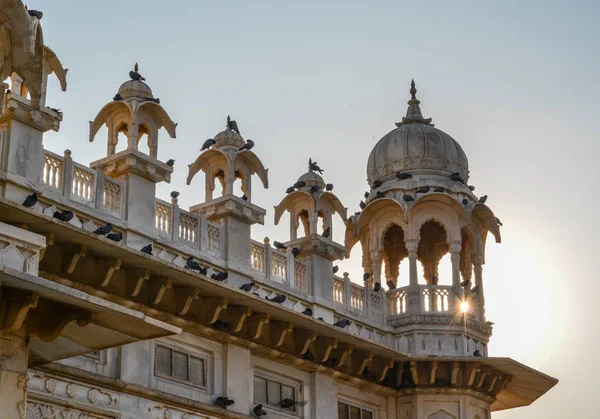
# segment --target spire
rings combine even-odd
[[[138,73],[138,63],[136,62],[134,66],[134,72]],[[414,85],[414,80],[413,83]]]
[[[397,122],[396,125],[398,127],[408,123],[420,123],[424,124],[431,125],[431,118],[424,118],[422,114],[421,110],[419,106],[420,102],[416,97],[417,89],[413,78],[411,81],[411,87],[409,92],[411,95],[411,99],[407,102],[409,106],[407,110],[406,117],[403,117],[401,122]]]

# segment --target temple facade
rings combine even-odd
[[[485,314],[484,271],[487,238],[501,242],[501,222],[469,184],[468,158],[459,143],[424,117],[413,81],[406,116],[376,144],[367,160],[368,191],[359,207],[349,213],[313,160],[270,213],[253,202],[253,187],[269,188],[269,174],[250,140],[244,139],[235,121],[228,117],[188,167],[188,186],[195,176],[205,176],[205,199],[186,210],[178,205],[179,191],[164,200],[156,196],[156,183],[170,182],[175,165],[157,159],[161,136],[176,139],[177,125],[136,67],[90,123],[89,141],[107,141],[106,154],[88,165],[77,162],[69,150],[58,153],[42,146],[45,131],[59,131],[62,115],[46,98],[47,78],[54,73],[65,91],[67,73],[56,54],[44,44],[39,12],[27,9],[20,0],[0,0],[0,43],[3,80],[9,80],[0,91],[0,419],[140,419],[198,419],[262,417],[288,419],[489,419],[494,411],[528,406],[554,386],[557,380],[509,358],[488,357],[492,325]],[[252,225],[263,224],[267,215],[276,223],[289,222],[289,237],[253,241]],[[364,273],[338,273],[335,261],[360,256]],[[451,285],[440,285],[439,262],[448,253],[451,261]],[[333,218],[343,221],[343,244],[333,240]],[[408,264],[408,275],[400,275],[400,264]],[[350,254],[359,241],[363,254]],[[243,196],[233,193],[239,179]],[[96,135],[106,125],[107,139]]]

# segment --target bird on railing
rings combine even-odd
[[[208,271],[208,267],[202,267],[198,262],[194,261],[194,260],[193,256],[189,256],[186,260],[185,268],[188,269],[197,271],[203,275],[206,275]]]
[[[43,12],[36,10],[32,9],[28,9],[30,10],[27,10],[28,14],[32,17],[36,17],[39,20],[41,20],[43,16]]]
[[[112,231],[112,224],[110,223],[105,224],[107,225],[98,228],[93,232],[94,234],[101,235],[105,236],[106,235]]]
[[[71,221],[73,219],[74,215],[73,211],[68,210],[64,210],[60,211],[55,211],[52,217],[62,221],[67,222]]]
[[[113,101],[122,101],[123,99],[123,97],[118,93],[113,97]]]
[[[365,281],[369,280],[369,279],[371,276],[372,275],[368,272],[365,272],[363,275],[363,281]]]
[[[379,292],[381,289],[381,284],[379,282],[375,282],[374,284],[373,291],[375,292]]]
[[[316,161],[314,161],[314,162],[309,159],[310,169],[312,171],[318,172],[321,174],[323,174],[323,170],[319,167]]]
[[[129,77],[130,75],[131,80],[136,81],[143,81],[147,80],[138,72],[138,65],[139,64],[135,63],[134,70],[129,72]]]
[[[301,181],[297,181],[292,187],[296,189],[298,189],[306,186],[306,183],[307,182],[299,180]]]
[[[171,167],[173,167],[175,162],[175,160],[174,159],[171,159],[167,160],[166,164]]]
[[[441,187],[440,187],[433,189],[433,192],[439,193],[443,193],[445,192],[445,188]]]
[[[403,201],[406,202],[410,202],[414,201],[414,198],[411,196],[406,194],[404,195],[403,196]]]
[[[339,267],[338,265],[334,265],[336,266],[333,266],[333,274],[335,274],[339,271]]]
[[[286,194],[291,194],[289,193],[295,192],[295,188],[293,186],[286,189]]]
[[[487,195],[483,195],[483,196],[479,198],[478,203],[483,204],[487,201],[488,197]]]
[[[331,192],[333,190],[334,186],[333,184],[329,183],[325,185],[325,190],[329,192]]]
[[[363,210],[365,209],[366,205],[366,203],[361,200],[359,204],[359,207]]]
[[[424,186],[420,188],[414,193],[419,194],[425,194],[429,192],[430,188],[429,186]]]
[[[313,185],[310,190],[310,193],[313,194],[319,192],[321,188],[319,185]]]
[[[123,234],[122,233],[118,233],[112,232],[105,236],[108,239],[116,242],[120,242],[123,238]]]
[[[369,199],[368,198],[370,194],[368,191],[366,191],[363,196],[364,196],[365,199]]]
[[[464,184],[464,181],[460,175],[460,173],[459,172],[455,172],[450,175],[450,179],[453,181],[459,182]]]
[[[388,287],[389,290],[394,290],[396,287],[393,281],[392,280],[388,280],[386,283]]]
[[[239,151],[248,150],[250,150],[254,147],[255,143],[250,139],[248,139],[244,145],[240,148],[239,147]]]
[[[246,194],[245,194],[240,198],[243,199],[241,200],[248,201],[248,198]]]
[[[373,199],[373,200],[378,199],[384,198],[385,196],[384,192],[378,191]]]
[[[229,397],[225,397],[219,396],[221,397],[217,397],[214,404],[222,408],[227,409],[228,406],[235,404],[234,400],[227,398]]]
[[[215,273],[211,274],[211,278],[219,282],[225,281],[228,277],[228,272],[224,271],[225,272],[219,272],[215,271]]]
[[[249,282],[251,283],[244,284],[239,287],[239,289],[246,292],[250,292],[251,291],[255,284],[255,282]]]
[[[213,139],[209,138],[204,143],[201,149],[200,148],[200,152],[202,152],[205,150],[207,150],[217,142]]]
[[[377,180],[373,182],[372,187],[374,189],[375,189],[379,188],[382,184],[382,182],[378,180]]]
[[[273,245],[276,249],[282,250],[286,250],[286,246],[282,243],[274,240]]]
[[[322,237],[327,238],[330,236],[331,232],[331,228],[329,226],[323,231],[322,236]]]
[[[34,192],[34,193],[26,197],[26,198],[22,204],[24,206],[28,208],[30,208],[34,206],[37,202],[38,200],[38,196],[39,196],[37,192]]]
[[[229,115],[227,117],[227,129],[228,129],[235,132],[239,135],[241,135],[238,125],[236,121],[231,119]]]
[[[335,326],[341,328],[346,328],[352,324],[352,323],[350,320],[346,319],[341,319],[339,320],[333,324]]]
[[[469,202],[466,198],[462,200],[462,204],[466,206],[467,206]]]
[[[401,172],[397,172],[396,175],[397,178],[401,180],[403,180],[407,179],[412,178],[412,175],[408,173]]]
[[[152,256],[153,255],[152,250],[152,244],[149,244],[141,248],[141,252]]]
[[[475,350],[473,353],[473,356],[478,357],[482,357],[482,355],[480,351],[479,350]]]
[[[469,185],[468,188],[472,191],[476,190],[475,189],[475,186],[471,185]]]
[[[299,248],[293,248],[291,252],[294,257],[298,257],[300,255],[301,251]]]
[[[279,304],[281,304],[286,301],[286,296],[282,294],[279,294],[272,298],[265,297],[266,300]]]
[[[465,288],[469,288],[471,284],[471,280],[467,279],[468,280],[465,280],[460,283],[461,287]]]
[[[309,307],[308,307],[303,311],[300,313],[306,315],[308,316],[311,316],[312,318],[313,314],[313,310]]]
[[[263,405],[261,404],[259,404],[253,408],[253,414],[257,417],[265,416],[267,415],[266,411],[263,410]]]

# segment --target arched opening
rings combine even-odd
[[[402,260],[408,256],[408,252],[404,240],[404,232],[402,228],[394,224],[384,233],[383,240],[383,262],[384,268],[383,272],[385,276],[386,283],[392,282],[396,288],[399,286],[398,282],[400,274],[400,265]],[[408,285],[408,274],[406,280],[404,285]]]
[[[448,252],[449,248],[447,241],[447,237],[445,229],[437,221],[431,220],[426,222],[421,226],[420,233],[420,239],[417,251],[417,256],[423,267],[424,278],[427,284],[438,285],[440,276],[439,269],[439,265],[442,258]],[[444,275],[448,275],[445,271]]]
[[[117,129],[116,138],[116,142],[114,145],[115,154],[116,153],[123,151],[127,148],[128,144],[128,140],[127,135],[128,127],[126,123],[122,122]]]
[[[137,150],[145,154],[150,155],[150,146],[149,142],[150,140],[150,132],[148,128],[145,124],[140,124],[138,128],[137,146]]]
[[[317,220],[317,234],[323,234],[324,231],[329,227],[327,217],[324,212],[320,210],[317,214],[318,219]],[[332,240],[333,240],[331,233],[328,238]]]
[[[241,198],[246,194],[243,190],[243,182],[244,182],[242,173],[238,171],[236,171],[233,186],[233,195],[234,195]]]
[[[219,197],[224,195],[225,187],[224,174],[223,170],[220,170],[215,173],[214,184],[213,198]]]
[[[300,236],[297,235],[297,237],[302,237],[307,236],[310,234],[310,227],[308,211],[304,210],[303,210],[298,213],[298,221],[300,222],[297,222],[298,227],[295,232],[298,233],[298,228],[303,227],[304,234]]]

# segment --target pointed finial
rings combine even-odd
[[[313,159],[309,158],[309,162],[308,165],[309,163],[308,170],[310,172],[312,172],[312,160]]]
[[[138,70],[138,63],[136,62],[134,66],[134,70],[137,74]]]
[[[230,129],[230,125],[231,119],[229,114],[227,117],[227,123],[226,128],[229,129]]]
[[[411,82],[411,90],[410,88],[411,99],[416,99],[417,88],[416,90],[414,79],[412,79]]]

